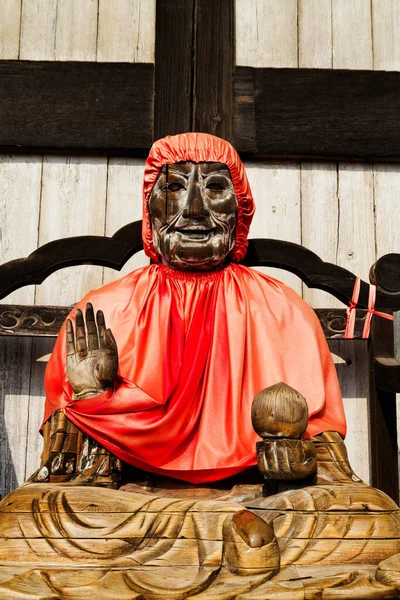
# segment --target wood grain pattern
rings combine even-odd
[[[97,60],[101,62],[119,62],[154,63],[155,25],[155,16],[156,4],[155,0],[98,0],[98,27]]]
[[[20,28],[21,12],[21,0],[0,0],[0,13],[2,17],[0,20],[0,59],[18,59],[19,53]]]
[[[375,244],[373,178],[372,168],[368,165],[356,165],[340,163],[338,167],[338,188],[337,193],[340,200],[340,211],[338,217],[336,263],[368,278],[369,266],[375,259]],[[341,343],[341,350],[351,367],[342,370],[342,377],[346,369],[348,377],[340,379],[346,415],[349,424],[350,434],[348,440],[349,450],[353,464],[362,478],[368,482],[374,481],[371,476],[369,463],[372,456],[370,446],[371,432],[375,427],[373,420],[369,421],[369,396],[373,393],[368,384],[369,365],[365,345],[358,343],[347,349]]]
[[[156,15],[155,77],[154,122],[153,136],[155,140],[165,136],[192,130],[192,114],[193,76],[193,46],[194,26],[193,22],[194,8],[194,0],[186,1],[164,0],[157,2]]]
[[[373,65],[374,69],[381,69],[398,71],[400,68],[400,47],[399,43],[400,29],[400,8],[397,0],[387,0],[383,3],[378,0],[372,0],[372,4],[373,30],[372,29],[373,39]]]
[[[2,375],[2,381],[0,387],[0,413],[1,447],[0,474],[0,492],[1,498],[25,480],[26,445],[26,433],[28,417],[28,404],[32,340],[25,340],[21,339],[2,340],[0,347],[0,367]]]
[[[373,65],[372,58],[372,38],[371,15],[371,7],[370,3],[363,0],[355,0],[351,2],[346,2],[346,0],[332,0],[332,31],[333,53],[333,67],[336,69],[372,69]]]
[[[93,150],[110,152],[114,150],[139,152],[151,145],[153,69],[151,65],[91,63],[80,62],[0,61],[0,92],[1,131],[0,148],[20,152],[24,147],[37,152],[50,148],[54,151]]]
[[[337,264],[339,210],[340,206],[338,194],[338,166],[334,163],[322,163],[303,161],[301,165],[301,228],[302,244],[311,249],[325,260]],[[321,290],[308,289],[304,284],[303,289],[303,297],[312,307],[337,307],[342,306],[340,302],[332,296]]]
[[[54,338],[32,340],[31,365],[28,404],[28,417],[26,427],[26,448],[25,471],[24,481],[26,481],[38,467],[40,463],[40,457],[43,447],[43,440],[42,435],[38,432],[43,421],[45,393],[44,386],[44,376],[47,363],[55,342]]]
[[[20,44],[20,49],[19,58],[22,60],[28,60],[32,61],[41,60],[51,61],[55,60],[55,55],[57,16],[57,8],[58,0],[33,0],[22,2]]]
[[[257,207],[256,217],[251,225],[250,236],[259,238],[266,237],[301,243],[300,204],[300,175],[298,163],[292,162],[281,165],[274,163],[263,164],[246,162],[245,165],[252,191]],[[260,268],[264,271],[288,284],[301,294],[301,283],[295,275],[282,270]]]
[[[235,71],[235,137],[237,149],[245,152],[290,158],[294,156],[328,158],[398,159],[399,103],[397,91],[400,79],[400,74],[394,72],[311,69],[276,69],[237,67]]]
[[[194,54],[192,130],[210,133],[232,142],[234,141],[234,133],[233,129],[234,111],[233,74],[234,66],[234,30],[235,4],[234,0],[224,0],[218,2],[214,0],[196,0],[195,7]],[[218,31],[218,36],[214,35],[214,31]]]
[[[114,234],[127,223],[141,219],[142,211],[142,179],[144,167],[144,162],[140,159],[126,159],[110,158],[108,162],[107,191],[106,222],[106,227],[105,234],[110,237]],[[133,256],[124,266],[120,272],[104,267],[103,283],[107,283],[123,276],[136,269],[149,264],[149,260],[142,250]]]
[[[92,61],[96,60],[97,43],[98,13],[98,0],[57,0],[57,16],[55,36],[55,60],[67,60]]]
[[[332,68],[332,0],[300,0],[298,4],[298,46],[299,62],[298,66],[301,68]]]
[[[0,245],[0,254],[2,262],[10,260],[23,253],[31,253],[38,245],[38,227],[40,204],[40,195],[42,172],[42,158],[37,156],[32,157],[26,156],[3,156],[0,159],[0,215],[2,226]],[[9,296],[10,303],[33,303],[34,297],[34,288],[25,288]]]
[[[392,582],[398,568],[396,555],[400,551],[400,510],[384,493],[364,485],[352,473],[347,461],[346,450],[339,435],[332,432],[314,437],[322,470],[317,476],[317,484],[263,498],[260,492],[247,503],[250,511],[227,497],[213,500],[179,500],[143,491],[117,491],[50,484],[26,484],[0,503],[2,544],[0,544],[0,589],[15,598],[22,588],[26,593],[45,593],[56,586],[59,593],[67,594],[72,598],[89,597],[96,589],[108,598],[108,591],[118,591],[118,598],[132,597],[132,586],[144,600],[157,599],[168,589],[168,597],[178,600],[191,593],[205,599],[216,598],[227,600],[230,598],[294,599],[292,586],[297,582],[305,597],[316,599],[332,587],[346,600],[360,592],[364,598],[395,598]],[[341,481],[323,482],[325,475],[335,472],[328,461],[340,468],[341,459],[349,473]],[[374,575],[379,562],[384,596],[376,596],[377,583]],[[85,561],[85,579],[80,579],[75,564]],[[131,596],[126,596],[126,584]],[[124,569],[124,579],[119,570]]]
[[[288,0],[284,2],[276,2],[272,0],[254,0],[250,3],[245,0],[236,0],[236,64],[241,66],[266,67],[298,67],[297,36],[297,0]]]
[[[152,63],[154,58],[155,0],[30,0],[23,3],[21,19],[21,45],[20,58],[24,60],[97,60],[101,62],[135,62]],[[2,58],[18,58],[19,33],[15,34],[13,23],[17,21],[17,15],[21,5],[21,0],[6,0],[7,12],[3,14],[7,37],[13,48],[17,47],[17,53],[10,48]]]
[[[369,391],[369,384],[367,376],[368,370],[368,358],[366,344],[360,341],[349,344],[344,341],[330,340],[329,344],[334,360],[344,403],[345,412],[349,430],[346,436],[346,445],[350,462],[358,475],[367,483],[371,483],[370,461],[369,426],[369,407],[368,403]]]
[[[92,160],[53,158],[47,157],[44,162],[43,171],[41,205],[42,209],[39,233],[39,246],[60,237],[77,235],[90,232],[99,235],[104,234],[105,222],[106,175],[106,159],[98,158]],[[54,304],[55,298],[53,290],[57,289],[57,301],[64,305],[73,304],[90,290],[102,284],[102,274],[99,268],[95,273],[92,267],[81,266],[67,272],[54,274],[37,290],[36,299],[37,304]],[[82,206],[81,197],[86,197],[86,202]]]
[[[387,253],[389,248],[398,248],[398,233],[400,225],[400,212],[398,206],[398,193],[399,171],[396,164],[374,165],[374,191],[376,240],[377,258]],[[372,5],[373,27],[373,61],[375,69],[400,70],[400,15],[399,4],[393,0],[382,3],[373,0]],[[398,361],[400,358],[400,345],[398,333],[400,329],[399,313],[397,313],[397,321],[395,317],[395,353]],[[400,447],[400,395],[396,396],[397,446]]]
[[[28,421],[30,368],[32,351],[32,340],[19,338],[19,340],[8,340],[10,344],[3,340],[0,344],[0,363],[2,375],[2,384],[0,388],[0,420],[1,442],[0,480],[0,496],[6,494],[24,481],[26,460],[26,430]],[[2,156],[0,162],[0,212],[1,224],[0,255],[3,261],[17,255],[22,251],[30,253],[37,245],[42,169],[42,157]],[[12,303],[34,303],[34,286],[30,286],[19,290],[8,297]],[[18,232],[15,230],[18,223]]]

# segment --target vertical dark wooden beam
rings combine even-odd
[[[190,131],[192,122],[193,68],[193,43],[194,21],[194,8],[195,0],[157,0],[156,5],[155,75],[154,127],[153,138],[158,139],[165,136]]]
[[[370,376],[370,430],[372,485],[384,491],[398,503],[399,499],[399,486],[396,411],[396,394],[379,388],[374,373],[374,357],[386,358],[394,356],[393,322],[382,318],[376,317],[372,319],[370,350],[369,354]]]
[[[195,7],[194,56],[194,94],[192,130],[214,134],[234,143],[234,99],[233,76],[235,64],[235,45],[234,0],[196,0]]]

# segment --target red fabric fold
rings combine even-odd
[[[334,366],[315,312],[287,286],[258,272],[233,263],[223,270],[201,274],[178,272],[161,265],[146,267],[88,294],[77,306],[83,308],[89,300],[97,310],[101,308],[117,342],[120,359],[118,378],[114,390],[88,400],[74,401],[65,370],[65,326],[61,331],[46,371],[47,402],[45,420],[58,408],[63,407],[71,420],[122,459],[140,468],[196,483],[221,479],[256,464],[255,445],[258,438],[251,425],[251,404],[255,395],[266,386],[284,381],[302,393],[307,399],[310,415],[307,433],[311,436],[329,429],[345,435],[345,419]]]

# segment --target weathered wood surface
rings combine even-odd
[[[297,0],[291,0],[277,3],[273,0],[256,0],[250,3],[245,0],[236,0],[236,64],[241,65],[250,65],[256,67],[272,66],[277,68],[298,67],[297,46]]]
[[[98,24],[97,57],[98,62],[117,62],[154,63],[155,29],[155,16],[156,4],[155,0],[98,0]]]
[[[196,11],[195,16],[196,22],[194,34],[194,87],[193,92],[195,100],[193,107],[192,130],[197,131],[206,131],[234,143],[235,136],[233,119],[234,113],[234,105],[233,76],[235,56],[235,4],[234,0],[225,0],[219,3],[212,0],[196,0]]]
[[[2,138],[0,144],[3,151],[21,151],[22,147],[40,152],[47,149],[75,151],[107,151],[140,152],[150,147],[152,139],[153,103],[152,99],[153,77],[153,66],[144,64],[65,62],[60,63],[40,61],[0,61],[0,105]]]
[[[31,0],[23,3],[19,0],[12,0],[14,5],[12,17],[16,20],[14,13],[20,13],[21,29],[19,58],[25,60],[97,60],[101,62],[154,62],[154,22],[155,0]],[[10,32],[14,40],[19,38],[19,22]],[[5,54],[3,58],[18,58]],[[9,17],[12,25],[14,21]],[[10,0],[5,0],[8,5]]]
[[[237,149],[244,152],[284,158],[302,157],[313,158],[382,160],[399,159],[398,144],[400,125],[398,118],[400,106],[397,92],[400,82],[400,74],[393,72],[310,69],[255,69],[248,67],[237,67],[235,71],[235,141]]]
[[[97,590],[105,598],[129,598],[136,597],[151,600],[163,597],[179,600],[189,594],[202,599],[256,598],[260,600],[292,598],[320,598],[323,589],[325,598],[334,598],[338,592],[341,598],[396,598],[399,578],[400,516],[398,507],[384,494],[363,484],[351,471],[343,442],[338,434],[330,433],[313,438],[318,454],[317,484],[263,498],[260,485],[247,486],[247,493],[240,504],[234,502],[235,487],[230,495],[221,490],[221,498],[194,500],[178,500],[176,495],[169,496],[168,481],[157,495],[137,484],[134,489],[122,491],[52,484],[26,484],[0,503],[2,542],[1,546],[0,591],[8,598],[18,598],[22,590],[31,597],[42,597],[52,590],[72,598],[91,598]],[[77,565],[83,562],[85,566],[84,575]]]
[[[122,227],[128,223],[141,219],[142,215],[142,188],[143,166],[144,161],[140,159],[109,158],[107,176],[106,226],[104,235],[112,236]],[[138,251],[128,260],[120,271],[105,267],[103,271],[103,283],[107,283],[125,275],[135,269],[149,264],[149,260],[142,251]]]
[[[192,126],[192,107],[188,101],[193,91],[193,59],[192,52],[194,41],[194,25],[193,21],[194,7],[194,0],[185,0],[177,4],[176,0],[157,2],[156,13],[156,30],[157,42],[155,50],[155,99],[154,122],[154,139],[191,130]],[[179,5],[179,10],[174,9]]]
[[[18,59],[19,53],[20,28],[21,14],[21,0],[1,0],[0,5],[0,13],[2,14],[2,18],[0,21],[0,56],[4,59]]]
[[[293,69],[257,69],[238,67],[235,71],[235,125],[233,129],[233,106],[230,91],[231,76],[227,77],[223,98],[215,98],[204,90],[212,84],[206,76],[200,78],[199,71],[207,66],[206,58],[199,53],[195,80],[193,113],[190,128],[209,131],[234,140],[237,150],[262,156],[324,158],[357,158],[377,160],[399,160],[399,103],[397,91],[400,75],[394,72],[388,72]],[[144,153],[151,145],[153,126],[153,69],[151,65],[81,63],[0,61],[0,71],[2,83],[0,108],[2,113],[0,147],[3,151],[26,152],[54,151],[75,152]],[[177,82],[173,92],[166,94],[167,87],[161,81],[157,88],[157,110],[163,107],[162,96],[171,97],[175,106],[178,99],[188,105],[178,121],[169,109],[164,115],[171,115],[171,131],[187,129],[184,123],[191,113],[187,92]],[[219,61],[223,70],[229,59],[222,56]],[[165,123],[162,130],[157,124],[154,132],[165,131]],[[219,82],[223,75],[216,73]]]
[[[257,216],[252,223],[250,231],[250,237],[283,239],[300,244],[301,240],[301,224],[300,213],[301,207],[298,163],[290,162],[283,165],[272,163],[244,162],[257,208]],[[283,270],[269,269],[262,268],[270,275],[285,282],[301,294],[301,281],[293,274]]]
[[[283,68],[290,67],[352,69],[372,69],[399,70],[399,53],[398,38],[400,27],[400,19],[398,3],[394,0],[374,0],[370,2],[363,0],[348,1],[341,0],[286,0],[278,4],[271,0],[252,0],[251,5],[245,0],[237,0],[236,45],[237,64],[243,66]]]

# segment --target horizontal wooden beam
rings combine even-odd
[[[235,92],[235,120],[234,143],[242,154],[262,157],[385,160],[400,160],[400,73],[394,72],[309,69],[256,69],[248,67],[237,67],[234,74]],[[154,90],[154,64],[27,61],[0,61],[0,151],[21,152],[102,153],[128,155],[145,155],[152,143]]]
[[[235,145],[239,151],[262,156],[320,158],[331,159],[400,160],[400,72],[310,69],[289,68],[285,69],[237,67],[235,71]]]
[[[62,151],[82,153],[97,152],[132,154],[142,154],[148,150],[152,142],[154,66],[150,64],[75,62],[0,61],[0,151],[15,152],[27,152]]]

